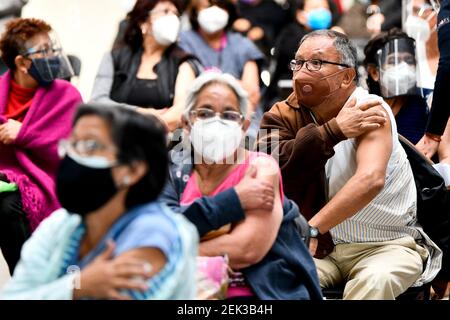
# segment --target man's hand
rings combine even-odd
[[[246,172],[244,178],[235,186],[235,190],[238,195],[242,207],[245,211],[255,209],[261,209],[266,210],[271,212],[273,208],[274,202],[274,187],[269,183],[257,178],[257,169],[254,165],[250,165]]]
[[[387,119],[387,115],[385,112],[373,107],[381,106],[381,101],[377,100],[371,100],[365,101],[357,105],[354,97],[346,103],[337,116],[336,120],[343,134],[348,138],[355,138],[371,130],[379,128],[384,125]]]
[[[97,257],[94,261],[81,271],[80,276],[80,288],[75,288],[73,295],[74,299],[78,299],[86,297],[101,299],[106,299],[129,300],[130,298],[120,293],[120,290],[134,290],[145,291],[148,289],[145,280],[150,277],[151,271],[147,262],[142,260],[128,257],[124,258],[118,257],[114,259],[112,257],[115,245],[111,240],[102,254]],[[134,277],[142,278],[142,280],[135,280]]]
[[[310,238],[309,243],[309,251],[312,257],[313,256],[314,256],[316,252],[318,245],[318,239],[316,238]]]
[[[437,151],[439,146],[439,142],[432,139],[426,135],[424,135],[421,139],[416,145],[416,148],[428,158],[431,159],[431,158]]]
[[[4,144],[10,144],[14,142],[15,141],[20,130],[22,125],[22,123],[12,119],[10,119],[5,123],[0,125],[0,141]]]

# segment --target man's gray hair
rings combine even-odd
[[[340,63],[345,64],[355,69],[356,75],[355,80],[358,84],[359,77],[357,67],[357,52],[356,48],[352,43],[347,36],[339,32],[331,30],[317,30],[312,32],[305,35],[301,40],[299,46],[309,38],[318,37],[326,37],[334,39],[334,45],[341,57]]]
[[[197,101],[200,91],[207,86],[214,84],[222,84],[228,86],[236,95],[238,99],[239,103],[239,107],[240,111],[245,118],[247,115],[247,103],[248,95],[239,82],[236,78],[229,74],[213,71],[209,71],[202,74],[197,78],[194,81],[191,86],[186,100],[184,114],[187,120],[189,117],[189,113],[194,107]]]

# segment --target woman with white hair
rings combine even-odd
[[[232,270],[226,298],[295,299],[320,299],[321,295],[314,264],[295,226],[294,219],[299,216],[298,208],[283,196],[280,171],[277,163],[270,155],[246,150],[241,146],[242,139],[249,124],[247,113],[247,95],[237,80],[230,75],[209,71],[195,80],[188,95],[184,116],[185,148],[180,152],[175,148],[171,155],[172,165],[170,178],[163,195],[163,200],[174,210],[182,213],[195,224],[201,237],[198,255],[210,257],[227,255]],[[233,189],[244,178],[250,168],[275,191],[272,205],[253,208],[249,208],[242,204]]]

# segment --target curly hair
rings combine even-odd
[[[149,16],[149,12],[160,2],[169,2],[175,5],[179,12],[181,8],[180,0],[138,0],[132,10],[128,13],[127,18],[127,27],[125,32],[124,37],[121,42],[121,45],[125,45],[130,47],[133,51],[137,51],[142,45],[143,38],[140,26],[143,23],[147,20]]]
[[[27,50],[26,43],[32,38],[38,34],[43,33],[47,33],[52,30],[51,26],[42,20],[32,18],[28,19],[18,18],[7,23],[6,28],[0,40],[0,53],[3,61],[10,70],[16,70],[15,59],[17,56],[23,54],[23,52]]]

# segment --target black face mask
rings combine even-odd
[[[46,87],[50,85],[58,76],[60,72],[61,66],[60,59],[57,57],[50,58],[36,58],[32,60],[32,64],[28,71],[31,77],[32,77],[38,82],[39,86]]]
[[[74,160],[69,156],[65,156],[61,163],[58,171],[56,180],[57,196],[63,208],[72,213],[76,213],[84,217],[89,213],[98,209],[108,202],[118,191],[112,176],[111,168],[100,169],[96,168],[91,168],[80,164]]]

